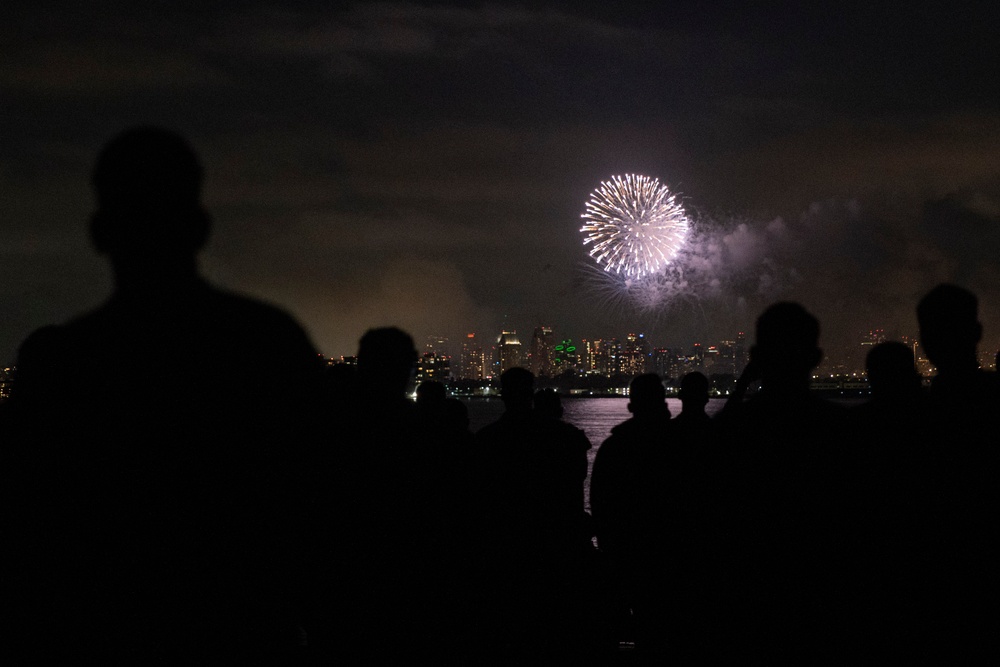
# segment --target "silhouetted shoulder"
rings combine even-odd
[[[260,344],[263,352],[270,350],[285,350],[289,352],[302,354],[307,353],[315,357],[315,350],[307,334],[295,318],[282,309],[262,301],[209,287],[205,299],[205,314],[213,323],[221,328],[226,328],[251,340],[256,339],[256,344]],[[256,327],[251,332],[247,327]]]
[[[36,330],[23,340],[19,347],[16,365],[18,370],[17,382],[14,387],[12,395],[12,405],[19,405],[24,402],[34,400],[42,393],[52,389],[44,379],[65,366],[66,361],[72,358],[74,350],[72,336],[67,335],[65,326],[49,325]]]
[[[561,420],[545,420],[543,428],[551,430],[554,436],[575,449],[585,451],[591,449],[591,444],[585,432],[581,429],[571,424]]]
[[[98,348],[110,348],[111,339],[133,338],[138,344],[145,340],[152,340],[195,348],[217,346],[217,352],[224,355],[229,346],[238,346],[245,352],[256,352],[268,357],[280,352],[314,354],[314,349],[305,331],[293,317],[282,309],[252,298],[218,289],[201,280],[159,301],[133,300],[121,295],[115,295],[104,305],[64,325],[64,336],[78,338]]]
[[[118,294],[100,307],[63,325],[40,329],[27,338],[19,350],[19,385],[14,391],[25,401],[42,398],[84,410],[86,405],[112,400],[148,411],[163,411],[168,404],[199,412],[224,402],[242,412],[269,399],[291,400],[286,392],[302,393],[313,375],[318,380],[323,363],[303,328],[287,312],[259,301],[216,289],[201,281],[158,302],[132,301]]]

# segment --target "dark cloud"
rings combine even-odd
[[[601,3],[558,5],[371,3],[166,3],[150,2],[126,10],[18,3],[0,41],[3,149],[0,153],[0,253],[7,315],[0,336],[0,352],[8,356],[30,328],[65,318],[107,293],[107,275],[86,242],[89,170],[103,141],[137,121],[163,124],[189,135],[207,166],[205,197],[217,224],[203,264],[214,280],[286,305],[299,315],[327,354],[349,353],[365,328],[397,319],[417,334],[489,335],[503,323],[526,331],[544,322],[575,338],[612,335],[643,327],[670,343],[745,330],[770,298],[800,298],[822,315],[831,337],[891,319],[909,332],[916,296],[936,280],[953,279],[977,288],[996,338],[997,240],[1000,116],[992,32],[980,5],[961,3],[942,10],[908,5],[813,8],[796,2],[749,8],[743,4],[639,3],[628,10]],[[650,173],[678,190],[699,224],[676,303],[655,313],[603,306],[584,270],[578,223],[583,201],[599,181],[623,172]]]

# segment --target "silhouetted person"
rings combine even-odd
[[[535,392],[533,403],[534,409],[538,415],[551,417],[558,420],[563,418],[564,410],[561,399],[557,391],[551,388],[545,388]]]
[[[717,550],[726,556],[718,562],[720,628],[732,634],[724,640],[736,655],[753,655],[764,661],[814,660],[817,654],[832,660],[842,645],[829,646],[830,633],[841,632],[843,602],[835,595],[847,576],[838,550],[842,545],[849,503],[844,468],[843,410],[810,394],[810,375],[821,359],[818,320],[797,303],[783,302],[768,307],[757,320],[755,341],[748,370],[760,378],[760,390],[746,402],[730,405],[720,419],[723,438],[716,463],[718,501],[715,510],[721,534],[729,537]]]
[[[860,510],[858,525],[858,595],[853,614],[858,630],[853,634],[857,643],[881,661],[890,661],[901,657],[901,647],[914,647],[923,621],[919,613],[927,582],[935,567],[927,555],[934,546],[928,539],[928,521],[935,513],[935,466],[924,421],[929,407],[911,347],[893,341],[875,345],[866,356],[866,369],[872,398],[850,411],[857,463]]]
[[[913,351],[907,346],[899,342],[889,341],[874,346],[866,356],[866,371],[871,394],[870,400],[854,409],[852,415],[855,424],[861,431],[860,436],[866,440],[865,449],[887,456],[886,464],[891,459],[898,464],[897,457],[908,451],[914,453],[913,447],[923,428],[919,423],[928,407],[921,377],[916,369]]]
[[[656,625],[663,625],[662,600],[656,599],[665,592],[656,580],[659,569],[668,565],[656,562],[662,554],[658,546],[662,531],[670,529],[662,524],[665,519],[660,500],[661,486],[670,483],[664,470],[667,449],[671,443],[671,415],[666,402],[666,390],[657,374],[642,374],[630,382],[628,409],[632,417],[613,428],[610,435],[597,450],[591,477],[591,510],[596,524],[598,545],[606,559],[612,579],[618,589],[620,613],[634,615],[638,628],[637,649],[648,655],[653,641],[659,643],[668,630],[662,627],[654,637],[649,630]]]
[[[523,546],[529,548],[537,540],[561,539],[569,517],[578,519],[583,509],[583,483],[587,474],[587,451],[591,446],[583,431],[550,415],[533,412],[533,375],[524,368],[512,368],[501,376],[501,396],[506,410],[498,421],[481,429],[477,437],[497,463],[497,480],[504,494],[500,501],[508,508],[502,513],[515,523],[514,531],[527,530]]]
[[[707,436],[713,424],[710,417],[706,412],[706,407],[709,401],[709,381],[701,372],[691,372],[682,377],[678,397],[681,401],[682,407],[680,414],[674,419],[674,427],[690,437]]]
[[[372,406],[381,413],[387,406],[394,408],[409,404],[406,394],[406,389],[414,373],[417,356],[416,350],[410,335],[394,326],[367,330],[360,340],[357,355],[357,371],[363,398],[376,402]]]
[[[937,368],[937,375],[932,379],[931,389],[932,399],[945,410],[957,412],[963,410],[996,409],[998,398],[997,376],[980,370],[977,349],[982,336],[982,326],[978,318],[978,301],[973,293],[956,285],[941,284],[927,293],[918,304],[917,311],[921,343],[928,358]]]
[[[357,391],[336,427],[331,456],[315,482],[322,491],[316,527],[326,539],[319,539],[312,567],[317,585],[311,608],[318,661],[414,661],[426,658],[434,646],[441,646],[440,608],[435,585],[442,584],[440,566],[451,554],[437,553],[444,488],[441,445],[433,431],[435,424],[419,412],[434,401],[425,390],[420,408],[406,396],[418,356],[411,335],[396,327],[370,328],[360,339],[357,354]]]
[[[630,384],[628,411],[633,415],[630,419],[614,427],[609,438],[600,446],[595,457],[591,481],[591,508],[597,527],[599,548],[613,558],[628,562],[633,561],[637,543],[649,538],[644,532],[650,528],[645,520],[650,508],[647,495],[650,491],[649,468],[659,462],[657,450],[666,446],[670,435],[670,412],[666,402],[666,391],[658,375],[645,374],[636,377]]]
[[[994,425],[996,411],[1000,408],[1000,376],[979,369],[977,348],[983,334],[975,294],[953,284],[940,284],[928,292],[916,306],[922,347],[938,373],[931,381],[929,410],[922,422],[932,438],[936,476],[939,484],[939,521],[928,524],[929,538],[936,541],[936,577],[928,582],[930,617],[924,625],[922,648],[942,655],[951,645],[965,658],[996,650],[987,618],[972,610],[993,604],[999,589],[995,564],[1000,555],[992,527],[999,502],[996,477],[1000,464]]]
[[[469,428],[470,421],[467,407],[461,400],[447,395],[446,385],[440,381],[428,380],[420,383],[416,390],[416,400],[417,416],[428,433],[435,435],[450,449],[457,449],[465,455],[470,455],[472,434]]]
[[[583,432],[563,421],[564,409],[561,397],[557,390],[553,388],[544,388],[535,392],[532,403],[534,416],[540,420],[542,424],[552,428],[560,429],[571,440],[576,439],[582,448],[587,449],[591,448]],[[582,516],[584,523],[585,536],[588,540],[593,537],[592,524],[590,515],[584,512]],[[573,487],[575,496],[576,483]]]
[[[484,649],[487,656],[502,656],[504,660],[524,659],[533,655],[547,659],[588,654],[594,633],[590,626],[595,616],[583,613],[591,547],[584,518],[583,484],[587,474],[587,451],[591,446],[583,431],[561,420],[533,411],[534,377],[526,368],[512,368],[501,374],[501,396],[506,410],[499,420],[480,429],[475,438],[482,457],[485,480],[484,515],[488,553],[484,589],[489,592],[495,644]]]
[[[419,407],[423,405],[439,406],[444,403],[447,393],[445,385],[438,381],[428,380],[422,382],[417,386],[416,393],[416,402]]]
[[[288,314],[272,306],[215,288],[200,277],[196,257],[210,235],[210,219],[200,202],[203,169],[187,141],[167,130],[143,127],[122,132],[102,149],[92,176],[98,204],[89,229],[94,248],[111,263],[115,291],[105,304],[68,322],[36,331],[21,345],[13,406],[23,429],[20,446],[32,452],[21,503],[35,510],[33,528],[24,545],[35,568],[31,595],[38,606],[30,630],[43,633],[31,650],[53,664],[248,664],[259,660],[281,665],[302,640],[292,604],[290,574],[296,567],[295,523],[302,508],[297,493],[306,400],[320,371],[320,359],[304,331]]]
[[[921,394],[921,378],[916,369],[912,350],[902,343],[889,341],[875,345],[866,357],[866,370],[872,395],[876,401],[883,402],[912,401]]]

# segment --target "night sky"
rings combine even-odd
[[[643,332],[657,345],[685,345],[749,330],[760,309],[777,299],[797,299],[821,318],[825,346],[833,346],[875,326],[895,335],[916,333],[914,305],[921,294],[943,279],[967,286],[980,296],[986,350],[1000,347],[1000,32],[991,3],[835,3],[821,11],[801,1],[752,10],[741,3],[617,3],[509,4],[270,2],[259,3],[143,2],[133,11],[84,9],[81,3],[6,3],[0,30],[0,361],[13,362],[19,342],[37,326],[61,321],[107,298],[111,274],[87,242],[87,222],[94,205],[88,177],[104,141],[132,124],[161,124],[188,136],[206,166],[205,202],[215,221],[214,235],[202,256],[203,271],[214,283],[282,305],[298,317],[324,355],[352,354],[366,328],[395,323],[422,341],[426,335],[495,337],[504,326],[527,338],[542,323],[575,340]],[[686,280],[678,297],[641,312],[593,281],[579,231],[583,203],[600,181],[624,172],[653,175],[680,193],[695,226]]]

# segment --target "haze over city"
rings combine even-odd
[[[146,123],[167,126],[188,137],[205,164],[205,201],[216,227],[201,264],[213,283],[282,305],[300,319],[318,348],[330,356],[354,353],[359,336],[372,326],[399,325],[421,342],[428,335],[490,337],[512,328],[526,339],[541,324],[574,339],[646,334],[654,344],[684,347],[750,330],[762,307],[780,298],[800,301],[822,320],[824,346],[838,347],[877,327],[894,337],[916,334],[914,307],[919,296],[939,281],[954,281],[979,294],[985,351],[1000,349],[1000,123],[995,34],[986,3],[842,5],[824,9],[783,2],[765,8],[686,2],[622,9],[602,4],[396,3],[142,3],[113,14],[77,4],[14,2],[0,31],[3,48],[0,171],[0,257],[3,317],[0,321],[0,360],[13,363],[19,342],[38,326],[62,321],[106,298],[111,278],[87,239],[87,219],[95,206],[88,181],[99,147],[124,127]],[[676,296],[651,309],[638,308],[595,286],[579,228],[585,200],[601,181],[622,173],[648,174],[671,186],[691,216],[695,266]]]

